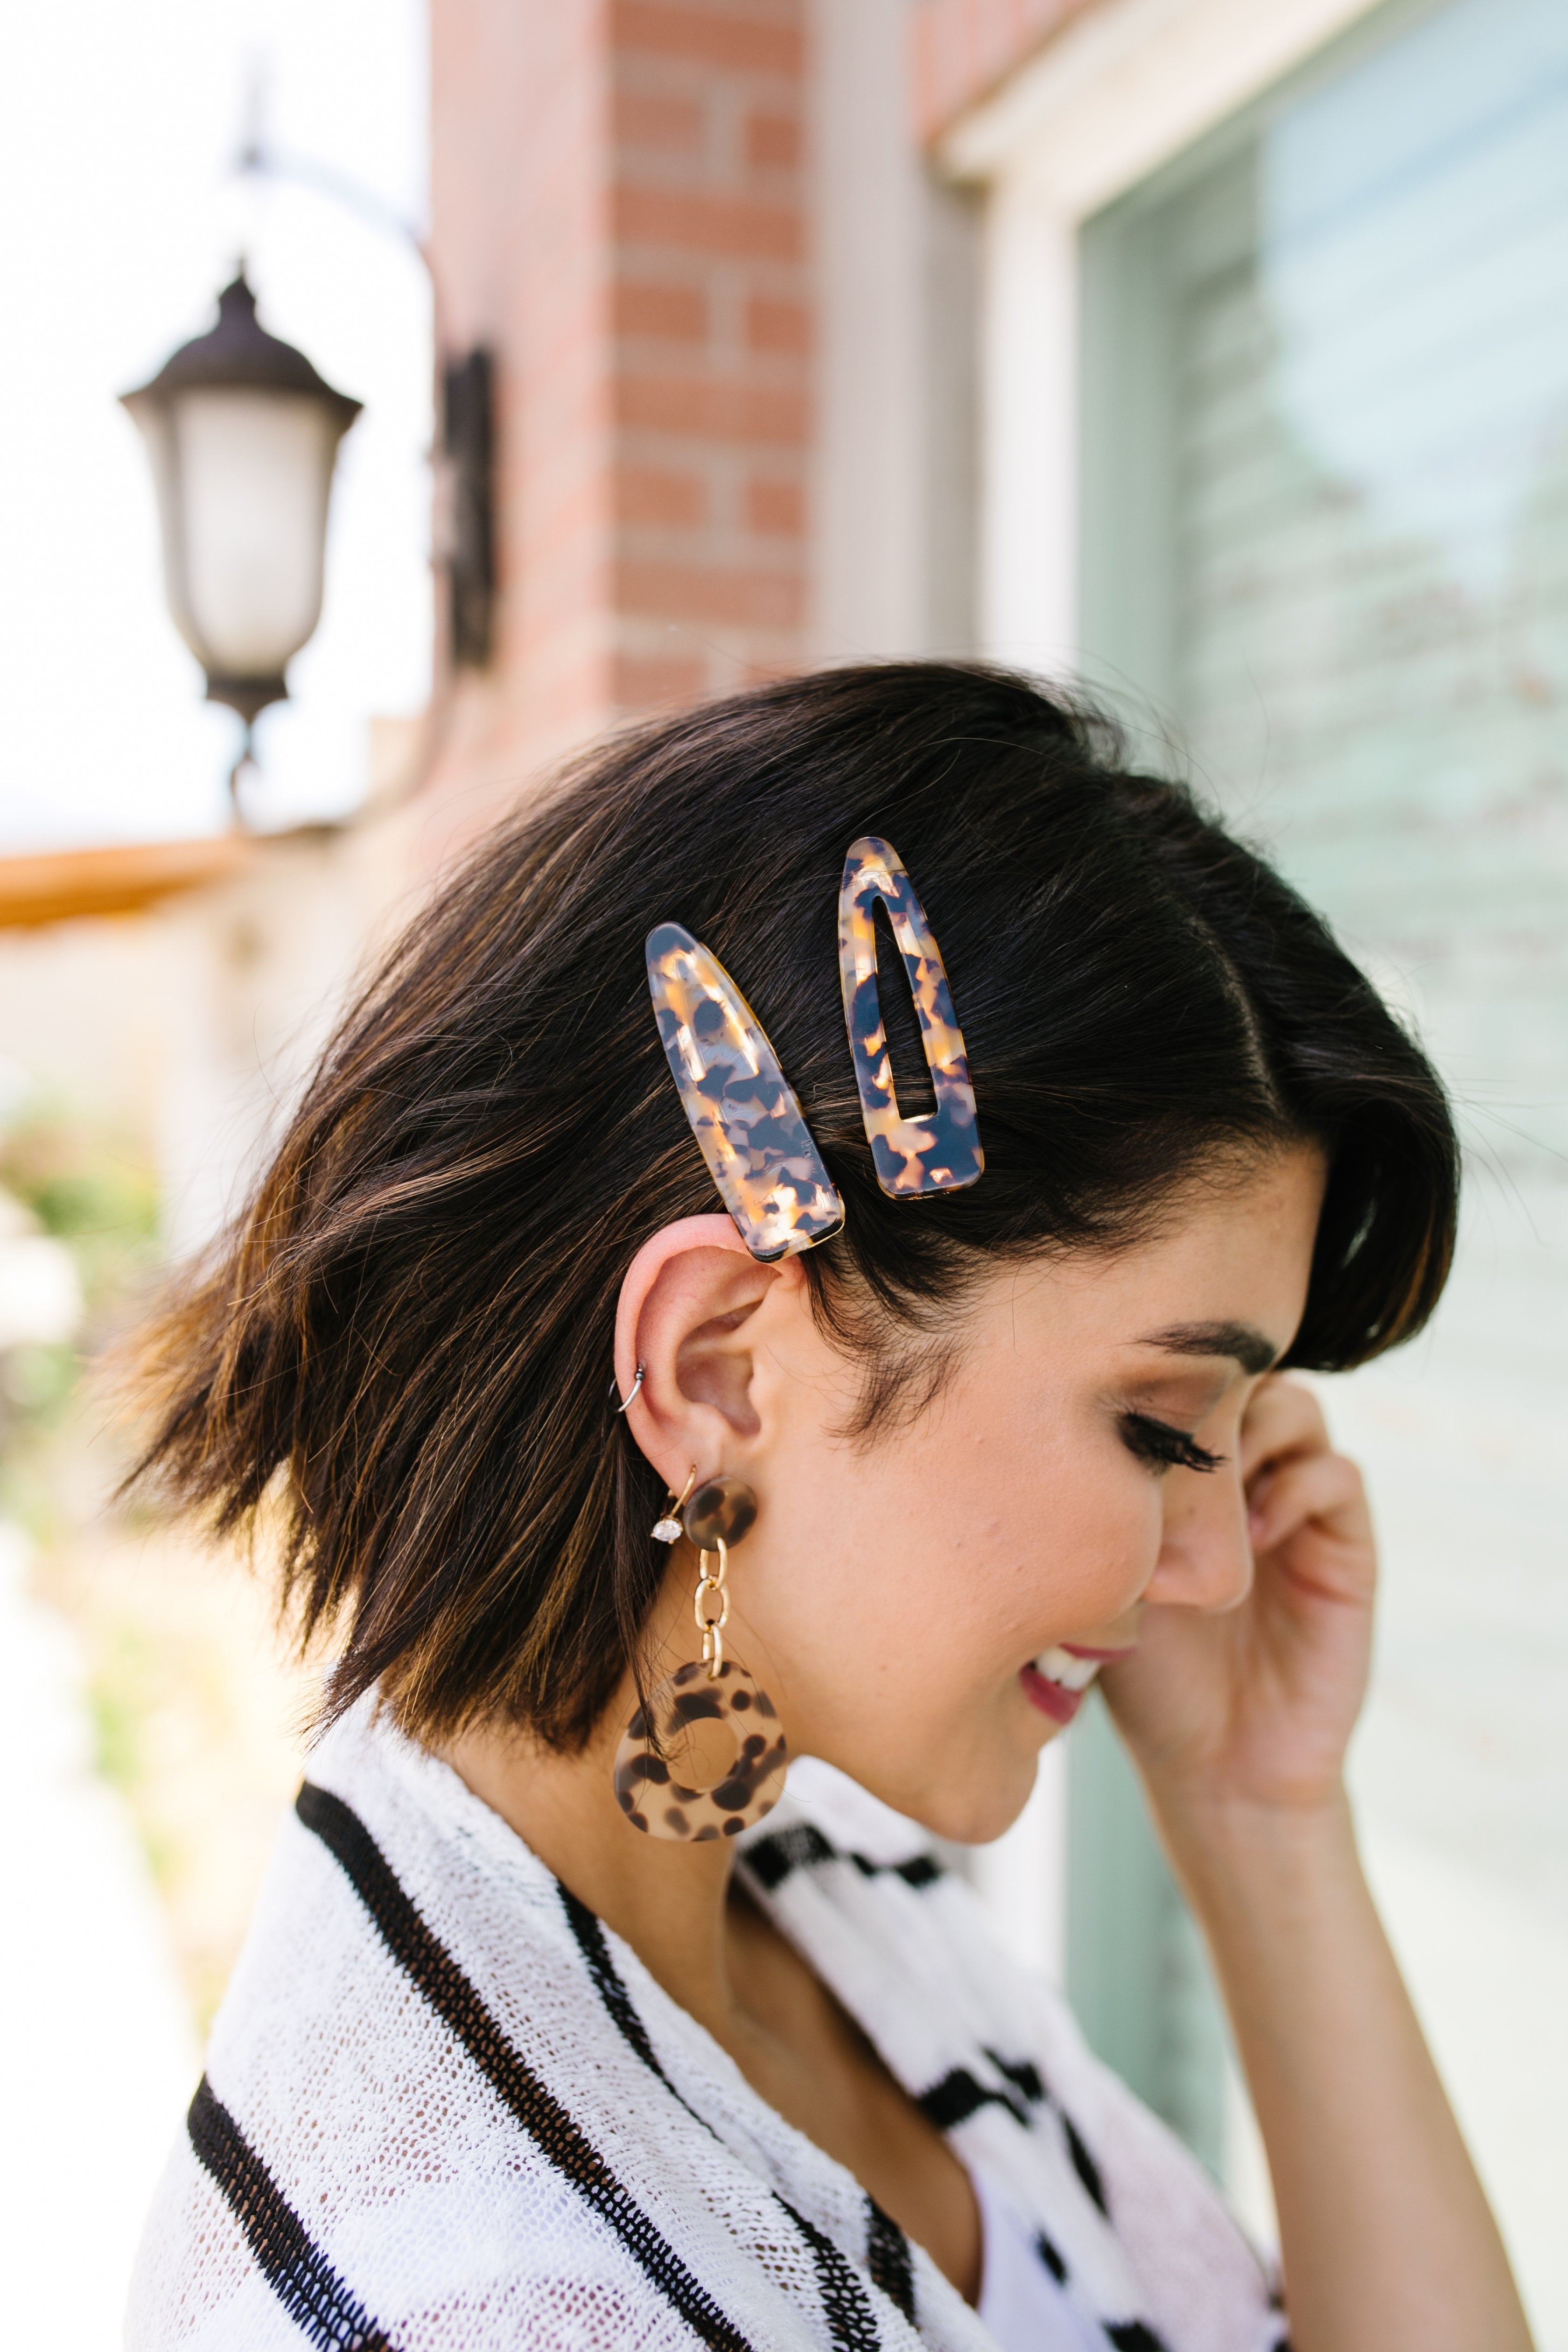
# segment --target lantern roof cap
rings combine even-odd
[[[297,393],[315,397],[333,414],[341,432],[346,431],[363,405],[327,384],[303,352],[265,331],[256,316],[256,299],[241,264],[237,276],[218,296],[218,322],[205,334],[188,341],[174,352],[153,379],[121,397],[129,408],[142,403],[162,406],[185,390],[216,388]]]

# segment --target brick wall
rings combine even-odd
[[[1086,8],[1094,0],[917,0],[913,27],[913,90],[918,129],[923,139],[934,138]]]
[[[801,0],[747,0],[697,6],[661,0],[619,0],[615,9],[615,267],[617,435],[616,702],[623,708],[711,690],[788,667],[802,655],[812,317],[805,184],[805,40]]]
[[[447,348],[489,341],[499,362],[500,614],[490,670],[458,680],[446,751],[429,793],[440,847],[515,798],[544,762],[620,715],[749,682],[804,659],[813,324],[806,191],[805,0],[432,0],[433,250]]]
[[[481,680],[467,676],[447,713],[447,752],[426,797],[464,830],[512,793],[536,760],[569,740],[584,716],[603,708],[609,513],[605,425],[608,404],[607,279],[603,228],[605,107],[601,0],[552,0],[552,5],[494,6],[493,0],[436,0],[432,9],[432,254],[437,286],[438,337],[449,352],[483,340],[495,349],[499,366],[498,556],[503,586],[492,667]]]

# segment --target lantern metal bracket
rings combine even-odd
[[[451,468],[443,555],[448,581],[450,640],[453,660],[458,666],[483,669],[490,659],[495,594],[493,451],[494,447],[493,362],[491,352],[481,345],[443,369],[442,448]]]
[[[436,562],[447,579],[448,642],[454,667],[483,669],[491,658],[497,585],[494,457],[496,439],[495,356],[491,348],[481,343],[440,362],[442,403],[438,443],[447,478],[437,503]],[[237,174],[287,182],[320,194],[408,247],[422,263],[431,284],[437,353],[446,352],[442,291],[428,241],[417,226],[372,190],[309,157],[280,152],[267,142],[259,125],[259,90],[252,89],[250,123],[234,165]]]

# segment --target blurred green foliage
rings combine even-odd
[[[0,1133],[0,1186],[23,1203],[44,1232],[68,1244],[76,1260],[89,1318],[118,1304],[156,1265],[158,1234],[158,1192],[155,1173],[148,1160],[120,1138],[107,1133],[85,1118],[41,1107],[25,1114]]]
[[[144,1152],[89,1117],[34,1096],[0,1126],[0,1192],[21,1205],[37,1228],[69,1249],[85,1307],[81,1328],[68,1343],[26,1343],[0,1352],[0,1507],[46,1541],[53,1531],[58,1485],[49,1444],[69,1413],[85,1362],[111,1337],[160,1265],[159,1199],[155,1171]]]

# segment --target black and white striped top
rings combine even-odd
[[[720,2352],[986,2351],[992,2341],[977,2315],[847,2173],[763,2103],[712,2040],[456,1776],[362,1709],[323,1741],[282,1839],[142,2244],[128,2316],[128,2352],[298,2352],[299,2346],[403,2352],[620,2352],[709,2346]],[[1284,2331],[1269,2280],[1195,2161],[1087,2050],[1061,2001],[1002,1953],[971,1893],[895,1826],[873,1847],[845,1836],[819,1773],[809,1813],[792,1797],[741,1844],[749,1885],[966,2162],[1004,2189],[1046,2264],[1105,2344],[1137,2352],[1276,2352]]]

